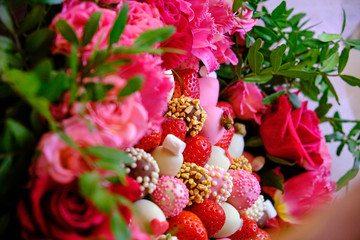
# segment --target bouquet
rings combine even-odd
[[[351,49],[360,49],[360,40],[345,40],[340,33],[323,33],[317,36],[307,25],[304,14],[293,14],[284,1],[271,12],[259,5],[263,0],[158,0],[21,0],[13,1],[3,0],[0,4],[0,96],[1,100],[0,163],[0,237],[7,239],[268,239],[280,229],[298,226],[309,213],[332,204],[336,191],[345,186],[357,174],[360,160],[360,121],[342,119],[338,113],[333,116],[326,115],[332,107],[328,100],[334,98],[339,101],[331,80],[335,75],[353,87],[360,87],[360,78],[343,74]],[[336,183],[330,180],[331,159],[325,142],[339,141],[338,155],[346,146],[354,157],[354,166]],[[319,129],[320,122],[330,122],[334,133],[324,136]],[[350,132],[343,132],[342,123],[354,124]],[[316,110],[306,105],[309,100],[317,102]]]

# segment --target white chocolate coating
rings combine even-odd
[[[237,210],[230,204],[226,202],[224,202],[220,204],[224,211],[226,217],[225,222],[222,228],[219,232],[214,235],[214,238],[224,238],[230,236],[236,232],[236,231],[242,227],[243,221],[240,217],[240,216]]]
[[[241,157],[244,149],[245,143],[244,144],[244,139],[243,135],[236,133],[233,136],[233,137],[229,146],[228,150],[230,154],[233,158],[237,158]]]
[[[181,167],[183,163],[183,156],[182,154],[178,155],[173,154],[173,153],[162,146],[159,146],[151,153],[153,157],[156,161],[159,167],[160,171],[160,176],[174,176],[177,174]]]
[[[162,223],[162,221],[166,221],[166,218],[163,212],[156,204],[151,201],[145,199],[141,199],[135,202],[134,203],[134,204],[137,209],[139,214],[133,214],[133,218],[132,219],[133,223],[139,226],[140,230],[145,231],[146,227],[146,225],[149,225],[152,220],[156,218],[160,220]]]
[[[212,146],[212,150],[211,155],[207,163],[208,165],[212,165],[224,169],[224,171],[227,171],[229,169],[230,165],[230,161],[226,155],[225,150],[220,147],[216,146]]]

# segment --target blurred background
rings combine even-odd
[[[302,12],[307,14],[307,18],[311,19],[306,26],[316,25],[311,29],[316,32],[315,37],[323,32],[340,34],[343,21],[343,9],[345,10],[346,16],[346,26],[343,35],[345,39],[360,39],[360,0],[287,0],[287,8],[294,8],[293,15]],[[356,87],[352,87],[344,83],[340,77],[334,77],[329,80],[331,80],[338,94],[341,105],[338,105],[334,99],[333,103],[333,107],[326,116],[332,116],[337,110],[343,119],[360,120],[360,88]],[[345,147],[340,156],[335,155],[339,143],[328,143],[329,151],[332,156],[332,173],[331,180],[336,181],[348,171],[353,166],[353,158],[350,152]],[[356,77],[360,78],[360,51],[352,49],[350,53],[348,64],[343,73],[352,75]],[[271,11],[283,1],[280,0],[269,0],[263,4]],[[332,129],[329,123],[322,123],[320,127],[324,135],[332,133]],[[349,188],[353,187],[356,183],[360,183],[360,173],[356,178],[350,182]],[[345,132],[349,131],[353,125],[344,123],[343,126]],[[341,195],[346,194],[348,189],[344,188],[337,193]],[[309,108],[314,110],[317,105],[313,103],[309,103]]]

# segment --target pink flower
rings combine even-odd
[[[71,51],[71,44],[66,40],[62,36],[56,27],[55,24],[58,20],[63,19],[67,21],[73,28],[78,38],[81,39],[85,25],[89,18],[91,14],[97,11],[101,11],[102,15],[99,25],[99,30],[95,34],[92,40],[88,45],[83,48],[84,56],[85,60],[89,58],[91,53],[98,44],[98,49],[103,49],[107,47],[109,38],[109,34],[114,22],[116,18],[116,14],[114,11],[102,8],[101,8],[96,4],[92,2],[86,1],[83,2],[76,1],[70,2],[64,5],[63,11],[55,16],[49,28],[56,30],[56,34],[54,42],[51,50],[53,54],[62,54],[69,55]]]
[[[161,17],[162,21],[167,25],[172,25],[176,28],[176,32],[167,40],[161,44],[161,47],[180,49],[186,52],[183,54],[177,54],[165,52],[162,56],[163,61],[162,66],[166,69],[170,69],[174,68],[180,64],[187,56],[190,52],[192,48],[193,42],[193,36],[191,31],[189,27],[189,21],[193,20],[194,14],[189,3],[183,0],[171,0],[167,1],[159,0],[148,0],[147,2],[155,7],[159,10]]]
[[[163,22],[161,21],[159,12],[157,9],[150,6],[146,3],[142,3],[134,1],[129,1],[129,9],[128,14],[129,18],[126,26],[119,42],[120,45],[131,46],[133,42],[137,39],[140,34],[147,30],[154,29],[164,26]]]
[[[103,102],[89,102],[85,104],[87,114],[88,114],[91,121],[96,127],[100,131],[111,137],[114,142],[116,147],[124,149],[124,148],[131,147],[143,136],[148,128],[148,114],[139,99],[135,97],[127,97],[121,103],[115,100],[107,100]]]
[[[293,162],[296,162],[308,170],[313,170],[323,166],[330,167],[331,163],[324,141],[319,128],[319,120],[314,111],[307,109],[307,102],[303,102],[301,107],[294,110],[287,96],[282,96],[277,99],[277,103],[272,108],[263,118],[260,127],[260,134],[266,149],[270,155],[286,159]]]
[[[141,101],[148,114],[149,127],[157,127],[161,125],[162,117],[167,109],[167,98],[171,89],[173,85],[169,78],[165,74],[161,66],[161,59],[159,56],[155,56],[148,54],[144,54],[140,55],[136,55],[128,56],[131,58],[132,62],[120,68],[118,73],[122,78],[127,79],[140,75],[144,78],[143,87],[140,89]]]
[[[323,167],[315,171],[306,172],[291,178],[284,183],[284,194],[279,190],[276,191],[274,195],[275,207],[280,218],[285,221],[291,223],[299,223],[302,218],[320,208],[329,205],[334,197],[334,192],[336,187],[336,183],[330,180],[330,171],[324,167]]]
[[[109,4],[107,5],[114,4],[120,4],[124,2],[126,0],[99,0],[100,3],[105,4]]]
[[[30,189],[30,198],[20,200],[18,207],[18,215],[22,228],[22,235],[24,239],[61,239],[82,240],[104,236],[107,239],[113,239],[111,234],[109,221],[104,214],[97,209],[79,193],[77,181],[73,181],[65,185],[63,185],[53,182],[49,177],[45,176],[34,180]]]
[[[262,103],[263,96],[262,95],[256,84],[252,83],[247,83],[240,81],[225,91],[224,96],[227,100],[233,107],[233,108],[237,118],[245,120],[250,120],[254,119],[258,124],[261,122],[261,113],[264,109],[264,105]]]
[[[214,45],[216,46],[216,50],[213,51],[214,56],[216,57],[219,63],[230,63],[233,65],[237,65],[238,61],[236,54],[231,50],[231,45],[235,44],[231,41],[231,40],[229,36],[225,36],[220,40],[215,42]]]
[[[248,32],[254,27],[257,22],[257,19],[253,19],[253,11],[248,8],[245,6],[244,6],[238,10],[241,11],[242,17],[238,19],[241,25],[238,25],[235,30],[235,32],[238,32],[241,39],[245,39],[246,32]]]
[[[31,170],[36,176],[43,177],[48,175],[56,182],[66,184],[72,181],[80,175],[83,171],[89,170],[89,166],[79,153],[64,142],[62,140],[56,133],[50,132],[43,135],[37,147],[41,153],[39,157],[32,165]],[[100,145],[114,146],[113,140],[108,136],[96,130],[91,131],[86,124],[85,121],[77,117],[73,117],[64,121],[64,130],[66,134],[81,147]]]

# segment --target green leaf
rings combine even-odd
[[[63,0],[35,0],[36,2],[43,3],[51,5],[53,5],[59,4],[65,1]]]
[[[32,54],[39,54],[44,53],[44,55],[47,54],[47,53],[51,46],[54,38],[55,38],[55,32],[52,30],[47,28],[43,28],[41,29],[36,31],[32,33],[26,38],[25,45],[25,50],[29,55]]]
[[[301,103],[297,95],[293,93],[290,92],[289,95],[289,99],[292,105],[295,109],[297,109],[301,107]]]
[[[318,100],[318,96],[320,93],[319,89],[314,80],[307,80],[303,79],[298,83],[300,83],[300,87],[299,88],[303,94],[311,99],[311,100],[316,101]]]
[[[131,78],[125,86],[120,92],[118,95],[120,97],[124,97],[129,95],[139,90],[142,86],[144,80],[143,77],[139,76],[137,76],[132,78]]]
[[[290,25],[294,27],[298,25],[301,19],[305,17],[307,15],[304,13],[301,13],[297,14],[291,17],[291,20],[290,18],[289,23],[292,24]]]
[[[282,192],[284,191],[283,186],[283,181],[281,177],[273,172],[272,170],[263,170],[258,173],[260,177],[261,181],[261,186],[265,186],[274,187],[277,189],[281,190]]]
[[[1,36],[0,37],[0,50],[7,51],[12,51],[16,49],[16,45],[15,44],[9,37]]]
[[[276,48],[271,52],[270,59],[273,71],[275,72],[279,71],[282,61],[282,57],[286,49],[286,45],[284,43]]]
[[[350,75],[340,75],[341,79],[345,81],[347,83],[352,86],[356,86],[360,87],[360,79]]]
[[[359,169],[357,168],[349,170],[346,174],[339,179],[336,184],[337,184],[336,192],[337,191],[338,191],[345,186],[348,185],[349,181],[356,177],[359,171]]]
[[[6,156],[2,161],[0,167],[0,182],[3,183],[7,176],[6,175],[10,173],[11,168],[13,159],[9,156]],[[0,189],[0,196],[2,192]]]
[[[360,50],[360,39],[356,39],[352,40],[345,40],[344,43],[349,46],[353,47],[358,50]]]
[[[306,39],[302,41],[302,44],[305,46],[312,48],[319,49],[327,46],[330,44],[327,42],[323,42],[317,39]]]
[[[115,204],[114,199],[111,193],[106,189],[102,188],[98,188],[90,197],[90,198],[96,207],[100,209],[102,212],[109,213],[112,208],[113,208]]]
[[[79,183],[80,189],[82,193],[85,197],[89,197],[93,195],[97,190],[101,181],[101,180],[100,176],[98,172],[84,172],[79,178]]]
[[[133,44],[134,49],[135,48],[140,47],[138,48],[150,47],[156,43],[158,43],[167,40],[175,31],[176,30],[174,26],[167,26],[159,28],[148,30],[144,32],[137,38]]]
[[[89,154],[98,157],[105,161],[116,164],[124,163],[125,164],[130,164],[134,161],[132,159],[127,153],[120,150],[108,147],[102,146],[91,146],[93,147],[88,147],[83,150]]]
[[[262,54],[259,51],[262,41],[261,39],[257,39],[254,44],[250,47],[249,52],[247,57],[251,69],[255,74],[256,76],[260,71],[264,58]]]
[[[13,137],[15,143],[17,144],[18,148],[23,148],[27,145],[31,144],[35,142],[35,139],[32,133],[24,126],[20,123],[14,120],[15,119],[8,118],[6,121],[5,125],[6,127],[10,132]]]
[[[233,2],[232,9],[233,13],[237,12],[243,4],[243,0],[234,0]]]
[[[22,34],[27,32],[35,28],[43,19],[46,13],[46,9],[45,5],[35,5],[31,10],[25,17],[22,21],[19,28],[18,33],[18,34]]]
[[[343,49],[340,56],[339,60],[338,71],[339,74],[343,71],[348,61],[349,57],[350,48],[347,47]]]
[[[104,84],[100,82],[100,83],[89,82],[89,83],[84,84],[84,86],[86,90],[86,99],[92,101],[96,101],[104,99],[108,91],[112,89],[115,86],[113,85],[104,85]]]
[[[332,104],[320,104],[315,110],[315,112],[318,118],[320,119],[326,115],[331,108],[332,106]]]
[[[283,91],[279,91],[272,94],[264,98],[263,97],[262,104],[264,105],[273,104],[275,103],[277,98],[283,95],[286,95],[287,93],[286,91],[282,90]]]
[[[73,45],[71,50],[71,54],[69,57],[69,63],[71,71],[70,88],[70,103],[73,103],[76,99],[77,89],[78,91],[77,82],[76,84],[78,73],[78,62],[77,49],[75,45]]]
[[[339,61],[339,56],[338,52],[335,52],[335,53],[331,55],[324,60],[322,64],[321,71],[326,72],[333,70],[337,65]]]
[[[318,38],[320,41],[325,42],[330,42],[334,40],[341,39],[342,37],[342,35],[338,34],[333,34],[323,33],[319,35]]]
[[[256,34],[263,39],[267,41],[275,41],[277,39],[277,35],[274,31],[269,28],[267,28],[260,26],[254,26],[254,33]]]
[[[340,145],[338,147],[336,151],[336,155],[339,156],[340,156],[341,153],[346,143],[346,141],[342,141]]]
[[[292,78],[308,79],[312,79],[318,75],[318,73],[302,71],[294,70],[284,70],[286,71],[281,71],[276,74]]]
[[[271,154],[266,153],[266,158],[267,158],[273,162],[281,165],[292,166],[293,166],[297,163],[295,162],[293,162],[277,157],[269,155]]]
[[[335,89],[330,80],[327,76],[328,75],[324,74],[322,75],[330,91],[334,96],[338,104],[340,105],[339,99]]]
[[[124,31],[128,16],[128,3],[124,4],[113,26],[109,36],[109,47],[111,47],[111,45],[118,42],[123,32]]]
[[[355,136],[357,136],[355,135],[360,133],[359,129],[360,131],[360,123],[357,123],[350,131],[348,135],[350,137]]]
[[[51,78],[46,82],[43,81],[40,88],[38,92],[38,95],[47,98],[50,102],[54,102],[56,100],[60,99],[60,98],[66,89],[67,90],[69,87],[70,80],[68,75],[66,73],[62,73],[60,72],[59,74],[52,78]]]
[[[102,14],[100,11],[96,11],[91,15],[85,25],[83,34],[82,39],[82,46],[85,46],[90,43],[93,37],[97,31],[99,27],[99,24]]]
[[[16,69],[13,69],[6,72],[5,73],[5,79],[15,90],[19,92],[24,96],[28,97],[32,97],[35,96],[40,86],[40,81],[35,73],[29,72],[24,72],[20,70]]]
[[[1,21],[4,25],[11,33],[15,33],[14,26],[11,17],[7,8],[2,2],[0,5],[0,19]]]
[[[65,20],[63,19],[59,19],[55,24],[57,28],[63,37],[70,43],[76,46],[80,45],[79,44],[79,40],[78,37],[75,32],[75,31],[71,25]]]
[[[283,18],[285,16],[286,12],[286,3],[287,2],[283,1],[272,11],[271,16],[271,18],[274,20]]]
[[[262,138],[259,136],[254,136],[247,139],[245,143],[246,147],[261,147],[265,146],[263,144]]]
[[[256,76],[252,75],[249,76],[249,75],[244,78],[243,81],[246,82],[261,83],[265,83],[269,81],[273,78],[273,75],[269,74],[271,75],[260,75]]]
[[[343,21],[342,25],[341,34],[343,34],[346,24],[346,13],[344,8],[342,9],[343,11]]]
[[[131,234],[126,223],[122,217],[119,213],[117,209],[113,209],[112,211],[111,218],[111,228],[113,233],[114,233],[116,240],[127,240],[131,239]]]

